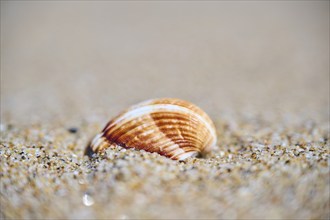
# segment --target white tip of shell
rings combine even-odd
[[[187,158],[196,156],[198,153],[199,152],[193,152],[195,151],[191,152],[188,152],[181,155],[177,158],[177,159],[181,161],[187,159]]]
[[[99,133],[101,134],[97,134],[93,139],[91,144],[93,149],[94,151],[96,147],[97,149],[97,145],[98,146],[102,143],[102,139],[103,133]]]
[[[109,143],[108,143],[106,138],[102,136],[105,134],[103,133],[99,133],[101,134],[96,135],[92,141],[90,146],[93,151],[95,152],[103,149],[109,146]]]

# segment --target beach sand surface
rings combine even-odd
[[[290,1],[242,2],[210,1],[206,2],[136,1],[68,1],[1,1],[1,114],[0,175],[1,179],[0,216],[5,219],[82,219],[86,218],[109,219],[189,219],[223,218],[228,219],[326,219],[330,217],[329,140],[329,1]],[[174,97],[190,101],[208,112],[217,128],[218,145],[202,158],[190,158],[182,162],[172,160],[154,153],[115,147],[92,159],[83,155],[84,149],[92,137],[101,131],[109,120],[128,107],[141,101],[161,97]]]

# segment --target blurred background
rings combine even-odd
[[[29,120],[32,116],[47,120],[56,117],[82,117],[102,111],[112,116],[128,106],[143,100],[158,97],[177,97],[191,101],[203,108],[213,117],[221,117],[222,112],[233,112],[257,114],[267,113],[294,114],[317,120],[328,120],[329,102],[329,1],[211,1],[207,2],[197,1],[128,1],[124,2],[110,1],[1,1],[1,120]]]

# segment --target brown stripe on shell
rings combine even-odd
[[[154,105],[159,104],[169,104],[176,105],[189,109],[203,117],[209,124],[213,126],[214,130],[215,128],[212,121],[206,113],[201,109],[195,105],[187,101],[174,98],[162,98],[160,99],[156,99],[149,103],[150,104]]]
[[[178,124],[172,124],[171,121],[164,120],[158,115],[163,113],[152,113],[151,116],[155,119],[155,123],[162,133],[163,133],[170,139],[181,147],[179,140],[190,140],[195,144],[191,147],[196,149],[196,151],[200,152],[203,148],[204,143],[202,141],[205,135],[209,135],[207,129],[204,129],[204,127],[197,124],[193,124],[194,118],[185,118],[181,117],[181,120],[179,118],[179,121],[186,120],[188,123],[181,124],[177,125]],[[196,129],[189,129],[194,125]]]

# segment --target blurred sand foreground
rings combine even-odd
[[[329,218],[329,1],[264,1],[220,2],[126,1],[69,1],[1,1],[1,174],[1,217],[8,218],[206,218]],[[156,155],[132,150],[112,149],[94,160],[85,159],[82,153],[88,140],[101,129],[111,117],[132,104],[155,97],[175,97],[189,100],[204,109],[214,119],[218,132],[218,147],[205,158],[188,160],[184,164]],[[68,132],[69,127],[77,128],[77,132]]]

